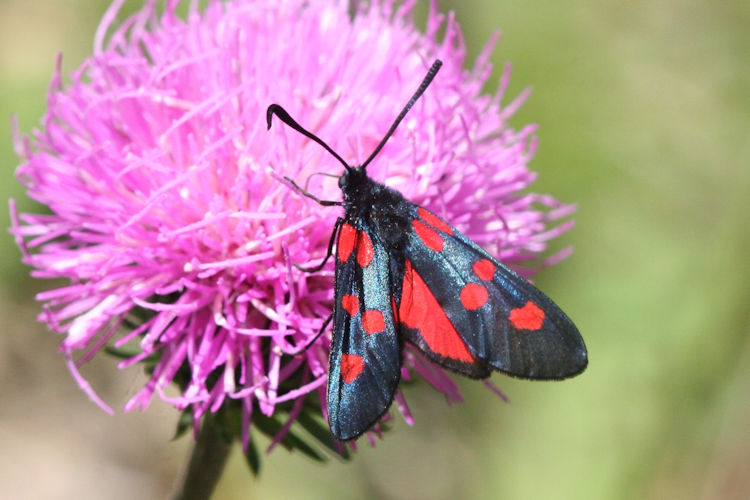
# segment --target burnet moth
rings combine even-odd
[[[338,182],[344,201],[322,201],[287,178],[299,192],[325,206],[343,206],[345,215],[336,222],[325,260],[309,273],[320,270],[331,255],[335,255],[335,308],[320,333],[333,318],[333,334],[330,354],[327,393],[328,420],[333,436],[340,441],[355,439],[374,425],[390,407],[400,379],[402,342],[408,342],[417,347],[428,359],[447,369],[475,379],[488,378],[494,369],[512,376],[531,379],[563,379],[581,373],[587,365],[587,349],[575,325],[558,306],[525,279],[516,274],[437,215],[408,201],[398,192],[367,177],[366,168],[383,147],[411,107],[428,87],[443,63],[437,60],[376,148],[361,166],[350,166],[323,141],[297,123],[280,105],[272,104],[266,112],[269,130],[274,114],[287,125],[322,146],[346,168]]]

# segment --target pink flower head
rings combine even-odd
[[[65,337],[61,348],[78,383],[103,408],[110,411],[80,374],[78,368],[106,345],[130,353],[120,368],[146,361],[151,378],[124,407],[145,409],[154,395],[192,413],[194,421],[231,403],[242,411],[241,436],[247,447],[252,420],[282,414],[281,437],[316,392],[323,409],[330,335],[322,335],[311,348],[303,350],[333,310],[332,264],[317,274],[302,273],[293,265],[313,266],[324,256],[339,209],[321,207],[292,189],[282,178],[292,177],[321,199],[340,199],[336,180],[315,173],[341,175],[341,166],[320,147],[287,127],[266,130],[264,112],[273,101],[282,105],[351,164],[361,163],[378,143],[435,57],[444,60],[443,69],[367,171],[373,178],[401,191],[407,198],[440,214],[502,261],[512,265],[536,260],[549,241],[572,224],[547,225],[573,211],[549,197],[521,192],[536,178],[526,167],[535,150],[534,125],[513,131],[506,121],[525,98],[525,93],[503,108],[500,104],[510,76],[506,68],[495,96],[480,93],[490,73],[488,46],[470,71],[464,71],[465,47],[453,15],[442,16],[432,2],[425,33],[418,31],[410,17],[414,2],[374,1],[350,15],[349,1],[210,1],[202,10],[192,1],[185,20],[175,13],[179,1],[169,1],[160,15],[153,0],[117,28],[112,23],[123,0],[117,0],[106,14],[96,35],[95,52],[72,76],[64,88],[59,64],[48,97],[49,108],[40,129],[18,144],[23,158],[17,174],[31,198],[49,207],[49,214],[14,214],[12,231],[35,278],[67,278],[69,285],[38,294],[45,310],[39,318]],[[455,385],[443,371],[407,347],[403,372],[407,380],[416,372],[452,401],[461,400]],[[170,398],[164,389],[176,381],[181,394]],[[395,400],[409,422],[411,418],[400,392]]]

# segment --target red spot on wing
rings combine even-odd
[[[483,280],[488,281],[493,279],[496,268],[495,264],[488,259],[482,259],[473,263],[473,271],[479,278]]]
[[[360,267],[364,268],[368,266],[372,260],[374,255],[374,251],[372,243],[368,233],[364,231],[360,231],[358,234],[357,251],[356,259]]]
[[[342,354],[340,365],[341,377],[345,383],[352,383],[362,372],[364,368],[364,361],[362,357],[358,355],[344,353],[346,354]]]
[[[341,305],[348,313],[352,318],[356,315],[359,310],[359,302],[358,297],[354,295],[349,294],[343,296],[341,300]]]
[[[439,253],[443,248],[444,242],[440,234],[419,220],[412,220],[412,225],[417,235],[424,244],[429,248]]]
[[[341,262],[346,262],[353,251],[357,232],[351,225],[346,223],[341,226],[338,238],[337,250],[338,252],[338,257]]]
[[[419,217],[426,222],[432,226],[446,233],[451,234],[453,233],[453,228],[448,224],[441,219],[436,216],[423,208],[419,207],[418,210]]]
[[[474,283],[467,283],[462,289],[460,293],[460,299],[463,306],[469,310],[474,310],[478,309],[486,303],[488,299],[488,291],[484,286]]]
[[[369,334],[373,334],[381,332],[385,330],[385,325],[384,318],[382,312],[375,310],[366,310],[362,316],[362,325],[365,332]]]
[[[537,330],[541,328],[545,318],[545,312],[530,300],[523,307],[510,310],[509,320],[516,329]]]
[[[409,328],[416,329],[431,351],[441,356],[464,362],[471,363],[475,361],[465,343],[451,323],[443,309],[418,273],[412,268],[411,263],[407,259],[405,266],[402,295],[398,316],[401,323]]]

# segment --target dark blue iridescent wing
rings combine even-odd
[[[329,361],[329,376],[327,392],[328,420],[331,430],[336,439],[343,441],[355,438],[370,428],[388,410],[400,378],[400,347],[395,327],[394,312],[390,293],[391,281],[388,253],[376,236],[360,224],[345,222],[340,229],[337,241],[333,338]]]
[[[414,205],[410,214],[412,226],[405,252],[406,261],[399,311],[400,327],[407,339],[419,347],[431,360],[465,375],[480,378],[488,376],[490,367],[518,377],[538,379],[563,379],[580,373],[587,365],[586,348],[576,327],[554,302],[527,281],[500,263],[475,243],[429,211]],[[463,342],[456,342],[456,334]]]

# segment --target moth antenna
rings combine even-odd
[[[267,128],[270,129],[272,124],[272,118],[274,114],[286,124],[296,131],[304,135],[319,144],[342,164],[348,171],[352,169],[334,150],[318,137],[305,129],[292,118],[284,108],[277,104],[272,104],[267,109],[266,117],[267,119]]]
[[[384,146],[387,141],[395,131],[397,127],[410,109],[424,92],[432,81],[442,65],[442,60],[435,60],[418,88],[400,113],[397,117],[394,122],[381,141],[372,153],[362,165],[360,168],[364,170]]]

